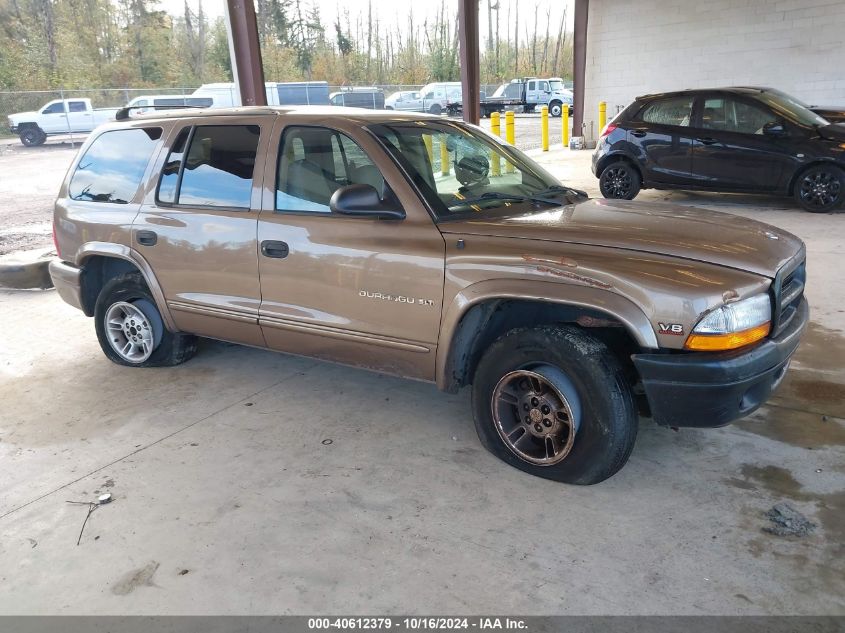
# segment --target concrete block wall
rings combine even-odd
[[[638,95],[690,88],[747,85],[776,87],[810,104],[825,105],[845,105],[845,0],[591,0],[588,27],[585,103],[586,137],[597,137],[598,103],[603,100],[608,103],[608,119]]]

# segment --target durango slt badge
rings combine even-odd
[[[434,304],[433,300],[396,295],[386,294],[379,292],[373,292],[362,290],[358,292],[360,297],[390,301],[412,305],[432,306]]]

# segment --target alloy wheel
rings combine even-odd
[[[559,463],[567,457],[572,450],[580,422],[580,404],[574,388],[569,380],[561,370],[551,365],[542,365],[531,368],[513,371],[502,377],[494,390],[491,404],[494,423],[501,439],[514,454],[525,461],[536,465],[547,466]]]
[[[112,348],[121,358],[132,363],[142,363],[149,358],[156,346],[156,336],[149,317],[136,305],[126,302],[115,302],[107,311],[104,318],[108,340]]]
[[[838,200],[841,192],[841,184],[836,175],[828,171],[819,170],[808,174],[802,179],[800,187],[800,196],[802,201],[809,206],[820,208],[831,206]]]
[[[625,199],[630,193],[632,189],[632,178],[629,170],[625,167],[620,166],[607,169],[602,176],[602,192],[606,197],[611,198]]]

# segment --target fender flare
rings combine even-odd
[[[489,301],[506,300],[542,302],[584,308],[607,314],[622,323],[633,338],[643,349],[658,349],[659,345],[652,324],[640,307],[626,297],[604,289],[565,283],[510,278],[486,280],[466,287],[459,292],[444,311],[441,323],[440,343],[437,348],[435,368],[436,382],[439,389],[446,390],[449,364],[455,338],[460,331],[462,319],[472,307]]]
[[[99,256],[127,261],[136,267],[142,275],[153,297],[167,329],[172,332],[180,331],[176,326],[166,301],[164,293],[149,263],[139,254],[128,246],[113,243],[101,242],[87,242],[81,246],[76,255],[75,264],[84,269],[85,261],[95,256]]]

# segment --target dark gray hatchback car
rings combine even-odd
[[[633,199],[642,188],[703,190],[758,193],[791,196],[808,212],[828,212],[840,206],[845,198],[845,124],[832,123],[790,96],[774,89],[736,87],[657,94],[639,97],[603,129],[592,160],[593,173],[599,178],[601,192],[607,198]]]

